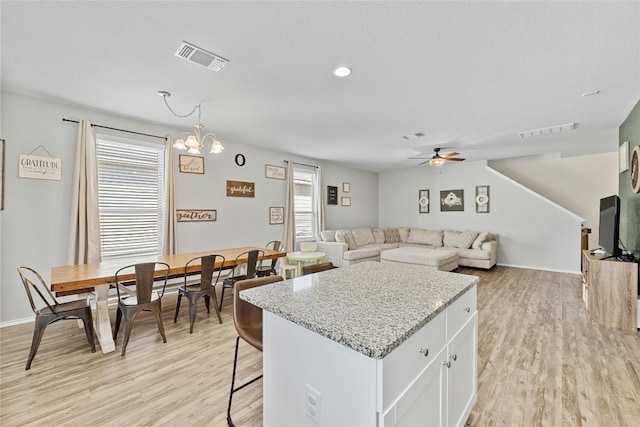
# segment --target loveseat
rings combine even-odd
[[[458,253],[458,265],[463,266],[489,269],[497,263],[498,243],[498,236],[492,233],[469,230],[431,230],[407,227],[397,228],[361,228],[349,230],[326,230],[321,232],[321,240],[317,241],[317,250],[326,253],[325,261],[330,261],[336,266],[348,265],[366,261],[380,261],[380,254],[384,251],[405,246],[423,247],[428,248],[454,250]]]

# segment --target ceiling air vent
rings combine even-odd
[[[196,63],[216,72],[223,68],[229,61],[226,59],[207,51],[187,42],[183,41],[179,48],[175,53],[175,55],[183,59]]]
[[[575,121],[574,123],[571,123],[549,127],[531,130],[520,132],[519,134],[521,138],[525,138],[545,135],[552,134],[569,131],[574,129],[576,125]]]

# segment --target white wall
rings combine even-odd
[[[380,226],[411,226],[430,229],[468,229],[493,232],[499,234],[499,245],[498,264],[575,273],[580,272],[580,240],[581,218],[543,198],[487,167],[485,162],[469,162],[462,164],[446,164],[439,174],[427,166],[406,170],[383,173],[379,174]],[[439,200],[440,190],[464,189],[464,212],[440,212]],[[475,185],[490,185],[490,213],[475,213]],[[418,214],[418,193],[419,189],[429,189],[431,198],[430,214]]]
[[[599,248],[598,241],[599,211],[599,199],[618,193],[618,156],[616,152],[564,158],[524,158],[490,161],[489,165],[493,168],[547,198],[577,214],[585,219],[584,226],[591,229],[589,237],[589,248]]]
[[[5,210],[0,212],[1,257],[0,264],[0,322],[6,324],[33,316],[15,268],[24,264],[36,268],[48,281],[52,266],[65,265],[69,223],[69,214],[77,129],[77,124],[65,122],[61,119],[89,119],[92,123],[162,136],[169,134],[177,135],[192,125],[186,118],[184,129],[176,129],[76,106],[71,106],[1,91],[2,125],[0,137],[6,139],[5,164]],[[307,158],[293,157],[280,153],[224,140],[225,152],[218,156],[205,154],[205,175],[175,173],[177,208],[216,209],[219,219],[215,222],[178,223],[178,249],[183,252],[250,245],[262,246],[270,240],[283,239],[283,225],[269,225],[267,209],[271,206],[284,206],[286,181],[265,178],[265,164],[285,165],[284,160],[323,166],[325,181],[322,188],[326,196],[326,185],[333,185],[341,188],[343,181],[351,184],[352,207],[326,206],[326,227],[339,228],[359,224],[376,225],[378,221],[377,174],[327,164]],[[42,144],[51,155],[62,159],[62,181],[48,181],[18,178],[17,166],[19,154],[27,154]],[[256,198],[226,198],[226,180],[255,182]],[[234,156],[241,152],[246,158],[245,167],[235,165]],[[41,149],[32,154],[46,156]],[[119,132],[118,136],[131,137]]]

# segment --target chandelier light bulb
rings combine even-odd
[[[174,141],[173,148],[181,150],[185,150],[187,149],[184,141],[182,138],[178,138],[175,142]]]
[[[192,146],[192,147],[188,149],[188,153],[193,154],[200,154],[200,151],[197,146]]]
[[[220,142],[216,139],[214,139],[214,140],[211,147],[210,153],[215,154],[220,154],[224,149],[224,148]]]

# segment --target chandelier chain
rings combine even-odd
[[[185,115],[182,115],[178,114],[171,108],[166,99],[166,95],[163,95],[163,99],[165,104],[170,111],[177,117],[182,118],[190,117],[196,110],[200,110],[201,104],[195,105],[192,110],[192,111]],[[200,121],[200,116],[199,118],[199,123]]]

